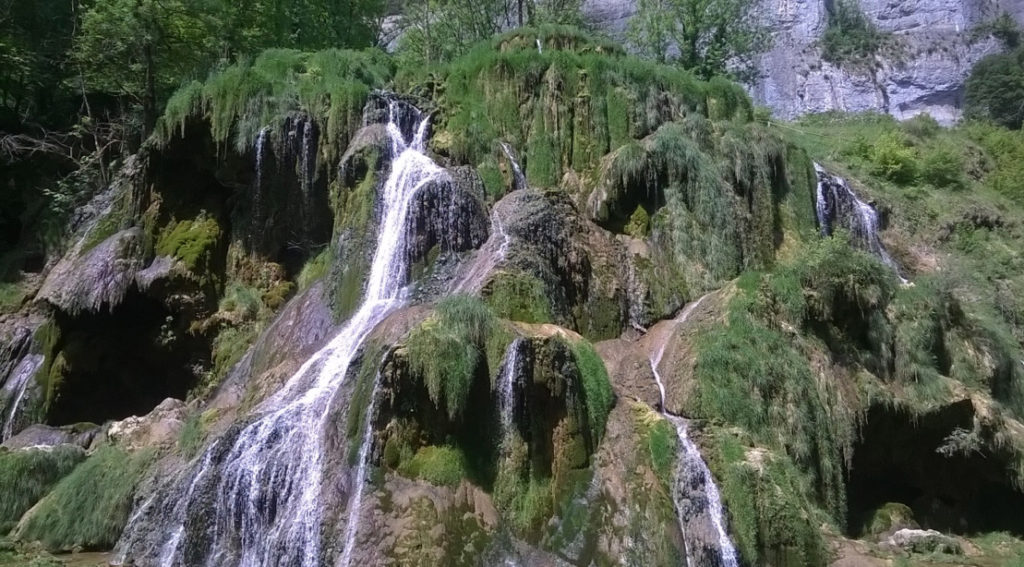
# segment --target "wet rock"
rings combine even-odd
[[[37,297],[72,315],[85,311],[96,312],[105,306],[110,309],[119,304],[134,284],[136,274],[143,267],[141,258],[143,243],[142,231],[136,227],[116,233],[80,256],[71,253],[60,261],[49,274]]]
[[[896,532],[887,540],[887,544],[910,553],[917,553],[921,554],[936,553],[959,555],[963,553],[960,543],[954,538],[943,534],[935,530],[901,529]]]
[[[72,445],[86,449],[90,447],[102,428],[94,424],[85,423],[61,427],[54,427],[40,424],[32,425],[4,442],[1,446],[14,450],[32,447],[52,447],[60,445]]]

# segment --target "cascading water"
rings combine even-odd
[[[860,200],[844,179],[830,174],[815,162],[814,167],[817,175],[816,202],[816,212],[822,236],[832,236],[837,226],[844,228],[850,232],[855,244],[878,257],[884,263],[889,266],[903,279],[898,265],[891,257],[878,236],[879,225],[878,214],[874,207]]]
[[[511,435],[514,422],[514,417],[516,398],[516,382],[522,363],[522,351],[526,340],[520,337],[514,340],[507,348],[497,386],[498,390],[499,414],[503,439],[507,440]]]
[[[669,413],[666,407],[666,390],[658,369],[666,349],[671,330],[669,330],[664,341],[650,359],[650,365],[659,389],[662,415],[672,423],[677,434],[681,451],[677,465],[673,488],[674,503],[681,527],[686,526],[691,518],[708,514],[716,541],[710,550],[702,539],[694,537],[685,528],[683,535],[686,548],[687,566],[692,567],[701,567],[705,565],[715,565],[723,567],[738,567],[737,554],[725,528],[724,509],[719,492],[710,471],[703,459],[698,448],[688,436],[688,422],[683,418]],[[685,308],[672,323],[672,327],[682,324],[708,296],[705,295]]]
[[[358,458],[358,465],[355,483],[355,490],[349,506],[349,520],[347,524],[343,550],[338,567],[346,567],[350,565],[352,553],[354,549],[359,526],[359,513],[362,503],[364,485],[369,464],[370,449],[372,445],[373,423],[373,417],[376,406],[380,376],[379,371],[375,377],[369,403],[365,415],[365,423]]]
[[[15,428],[18,421],[19,413],[32,379],[44,362],[44,356],[37,354],[26,354],[11,371],[0,392],[0,400],[3,420],[0,426],[0,442],[7,440],[16,433]]]
[[[194,473],[185,476],[191,484],[174,507],[178,524],[161,547],[162,565],[319,566],[324,560],[321,549],[322,525],[321,485],[325,460],[325,433],[332,414],[332,404],[361,343],[377,324],[405,302],[408,268],[406,226],[414,196],[426,184],[447,180],[447,173],[424,154],[428,116],[398,101],[390,100],[387,129],[392,143],[391,171],[381,193],[384,209],[377,238],[377,244],[361,305],[342,330],[324,347],[303,364],[281,390],[260,404],[255,419],[233,436],[224,437],[224,448],[215,443],[207,450]],[[202,543],[189,542],[188,521],[208,515],[213,512]],[[407,143],[399,126],[402,110],[414,112],[417,121],[413,141]],[[210,486],[211,490],[199,490],[196,483]]]
[[[513,174],[513,190],[518,190],[527,188],[527,181],[515,157],[515,155],[511,147],[505,142],[501,142],[500,145],[503,151],[510,162]]]

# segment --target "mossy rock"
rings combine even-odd
[[[222,228],[216,219],[203,213],[194,219],[171,222],[161,230],[155,245],[155,251],[157,255],[173,257],[181,261],[189,271],[204,279],[209,278],[213,268],[214,254],[222,235]]]
[[[914,519],[914,514],[910,507],[901,503],[885,503],[872,514],[870,519],[867,524],[869,534],[875,536],[879,536],[887,532],[891,532],[903,528],[911,528],[915,529],[920,527]]]

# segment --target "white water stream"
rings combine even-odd
[[[879,237],[879,218],[876,209],[871,205],[861,200],[843,178],[830,174],[815,162],[814,166],[818,181],[816,189],[816,212],[820,228],[823,236],[830,236],[835,228],[834,224],[845,220],[851,233],[865,250],[875,255],[885,264],[894,270],[904,284],[908,282],[902,276],[898,265],[889,254]]]
[[[406,257],[407,221],[414,195],[426,184],[445,179],[448,174],[423,153],[429,118],[415,110],[417,123],[413,140],[407,143],[400,129],[400,102],[390,100],[388,130],[392,147],[391,172],[382,189],[384,206],[374,254],[361,305],[344,327],[326,346],[305,362],[283,387],[259,406],[256,419],[239,433],[217,467],[219,480],[213,501],[204,504],[213,508],[212,537],[204,564],[208,566],[235,565],[250,567],[283,565],[320,566],[323,559],[321,548],[323,511],[321,501],[322,480],[326,455],[324,437],[333,413],[333,402],[354,357],[367,335],[389,314],[405,302],[408,266]],[[190,501],[201,496],[193,491],[194,483],[185,494],[179,528],[172,530],[161,552],[162,566],[177,565],[186,539],[183,527]],[[353,537],[358,528],[358,501],[362,490],[355,490],[347,530]],[[192,482],[196,482],[209,467],[210,448]],[[352,551],[346,542],[345,561]]]
[[[686,489],[699,488],[703,491],[703,500],[706,504],[706,511],[710,518],[717,537],[717,551],[719,555],[719,564],[725,567],[738,567],[737,554],[725,528],[724,509],[720,495],[711,473],[703,459],[697,446],[688,436],[688,422],[683,418],[669,413],[666,408],[666,394],[665,387],[658,368],[664,355],[673,328],[684,323],[708,296],[705,295],[685,308],[666,331],[665,338],[658,349],[650,359],[650,365],[659,389],[662,415],[672,423],[677,434],[681,452],[677,465],[673,490],[673,499],[679,521],[681,527],[685,525],[687,517],[694,513],[692,502],[687,502],[688,494]],[[687,541],[686,558],[688,567],[700,567],[690,547],[689,541],[684,533],[684,541]]]
[[[8,379],[0,390],[0,401],[5,401],[2,414],[3,420],[0,424],[0,443],[13,436],[19,410],[33,377],[45,361],[43,355],[35,354],[28,354],[22,358],[9,374]]]

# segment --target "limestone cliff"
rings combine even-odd
[[[1006,11],[1019,22],[1024,21],[1024,3],[1020,0],[913,0],[909,1],[857,0],[860,8],[881,33],[891,34],[891,46],[878,54],[870,66],[835,65],[822,59],[821,40],[828,23],[831,0],[760,0],[757,11],[773,37],[773,47],[758,59],[758,78],[749,90],[755,101],[772,109],[777,117],[788,119],[807,113],[831,111],[879,111],[903,120],[925,111],[943,123],[951,123],[960,117],[963,98],[963,84],[972,66],[983,57],[1003,49],[999,41],[977,30]],[[622,38],[635,9],[635,0],[588,0],[583,4],[586,17],[595,27]]]

